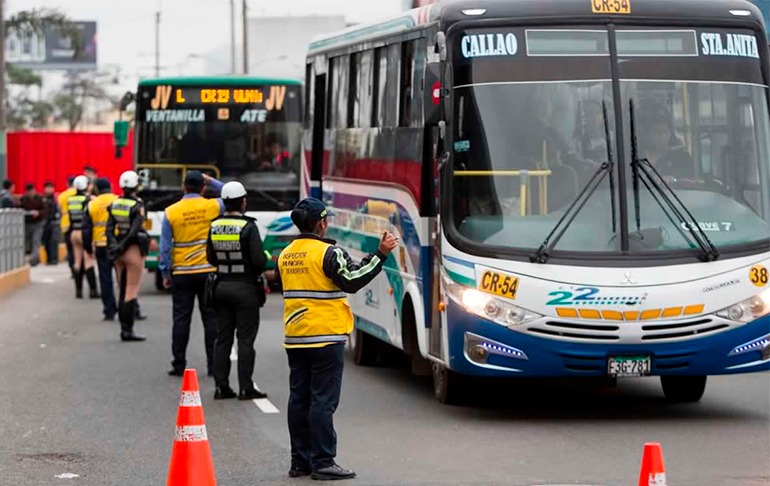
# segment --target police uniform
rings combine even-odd
[[[107,209],[108,217],[106,230],[107,246],[107,260],[113,262],[132,245],[137,245],[143,258],[148,252],[149,238],[144,228],[144,208],[142,200],[137,197],[120,196],[114,199]],[[134,335],[133,328],[134,320],[140,316],[137,299],[126,302],[126,270],[123,275],[118,275],[119,283],[118,313],[121,326],[121,337]]]
[[[104,320],[110,321],[114,319],[117,312],[117,307],[113,288],[112,263],[108,257],[107,246],[108,242],[107,233],[107,222],[109,217],[108,208],[119,196],[112,194],[109,182],[98,178],[96,185],[101,194],[91,200],[84,215],[83,234],[85,248],[90,254],[92,247],[97,263],[103,308]]]
[[[213,349],[216,336],[216,313],[210,305],[206,305],[204,298],[207,276],[216,270],[207,260],[206,245],[211,222],[223,213],[223,202],[219,199],[207,199],[196,193],[187,193],[181,200],[166,209],[162,230],[159,267],[165,279],[171,277],[172,281],[173,318],[172,339],[173,362],[169,374],[181,376],[186,366],[186,349],[189,341],[190,325],[196,297],[197,297],[204,328],[204,337],[209,374],[213,375]],[[185,178],[185,185],[190,183],[204,185],[204,179],[200,172],[190,171]],[[222,188],[222,182],[211,179],[209,183],[217,194]]]
[[[382,269],[387,256],[379,251],[369,255],[359,263],[354,262],[343,248],[335,246],[335,241],[303,233],[283,250],[278,260],[279,277],[283,286],[284,308],[283,316],[285,333],[284,345],[287,350],[290,372],[290,394],[288,413],[292,460],[290,475],[294,477],[312,473],[315,479],[343,479],[356,476],[353,472],[339,468],[334,461],[336,454],[336,435],[332,422],[333,414],[339,403],[342,377],[344,344],[353,327],[353,317],[346,295],[363,289]],[[326,209],[320,201],[311,198],[299,202],[292,215],[295,225],[302,216],[318,221],[326,217]]]
[[[87,208],[90,198],[82,191],[78,191],[67,199],[67,212],[69,220],[69,230],[70,236],[73,231],[83,231]],[[100,297],[98,290],[95,271],[93,267],[84,270],[85,266],[85,261],[80,269],[73,269],[75,280],[77,296],[82,294],[82,282],[84,274],[88,282],[90,293],[90,298],[94,299]],[[91,253],[90,248],[86,246],[84,240],[84,251]]]
[[[62,236],[64,240],[67,250],[67,258],[69,266],[74,278],[74,255],[70,235],[70,220],[68,208],[68,202],[69,198],[77,194],[77,190],[73,187],[69,187],[69,188],[61,192],[58,197],[58,203],[61,213],[60,227]]]
[[[236,330],[238,341],[238,378],[241,399],[265,398],[266,394],[255,389],[252,378],[255,359],[254,343],[259,329],[259,311],[264,301],[264,285],[260,278],[267,260],[263,250],[262,241],[255,219],[239,214],[226,213],[212,223],[207,244],[207,261],[217,269],[213,303],[217,313],[217,335],[214,352],[214,376],[217,388],[215,398],[234,398],[234,393],[229,387],[230,355]]]

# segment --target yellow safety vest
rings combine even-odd
[[[353,328],[353,317],[346,294],[339,289],[323,272],[323,262],[326,251],[331,245],[323,241],[309,238],[298,238],[284,249],[278,259],[278,266],[283,287],[285,339],[283,344],[287,348],[315,348],[337,343],[344,343]]]
[[[67,211],[69,215],[69,221],[71,229],[77,231],[81,231],[85,212],[85,207],[88,200],[87,196],[83,195],[73,195],[67,199]]]
[[[214,272],[215,268],[208,263],[206,253],[206,245],[211,222],[220,215],[220,205],[218,200],[198,197],[184,199],[168,207],[165,212],[168,221],[172,229],[173,240],[172,259],[172,274],[177,275]]]
[[[60,224],[61,229],[64,234],[68,231],[70,224],[70,219],[68,209],[68,199],[73,196],[78,192],[73,188],[69,188],[59,194],[58,201],[59,207],[62,213]]]
[[[140,202],[134,199],[122,198],[116,198],[109,208],[109,211],[116,223],[116,234],[120,239],[129,232],[132,223],[131,218],[131,210]]]
[[[109,213],[107,209],[112,202],[116,200],[118,196],[114,194],[102,194],[91,200],[88,204],[88,212],[92,222],[93,227],[92,240],[95,246],[99,247],[103,247],[107,246],[107,240],[106,229]]]

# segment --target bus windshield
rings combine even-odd
[[[622,106],[615,105],[608,31],[593,27],[580,28],[470,30],[460,34],[455,73],[452,205],[454,227],[467,244],[529,251],[539,247],[602,163],[615,159],[615,170],[593,191],[554,249],[573,252],[654,252],[696,249],[690,229],[701,229],[719,250],[768,240],[770,233],[770,171],[768,101],[758,48],[762,45],[750,31],[710,29],[637,29],[626,27],[616,32],[617,70]],[[692,215],[692,221],[680,221],[662,201],[660,192],[633,175],[632,156],[649,164]],[[628,248],[621,248],[621,207],[627,207]],[[615,118],[622,116],[623,139],[617,139]],[[635,116],[633,134],[629,115],[632,102]],[[626,194],[627,205],[618,205],[620,194]]]
[[[275,84],[239,86],[189,86],[177,85],[140,87],[138,96],[136,164],[143,179],[144,196],[150,210],[161,210],[178,197],[184,172],[190,169],[203,170],[226,181],[237,179],[250,191],[250,210],[273,211],[290,209],[298,197],[301,131],[300,86]]]

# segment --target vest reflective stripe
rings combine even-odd
[[[216,252],[219,265],[218,272],[225,275],[242,274],[246,273],[246,268],[241,245],[241,236],[248,223],[246,219],[236,219],[224,217],[216,220],[212,223],[211,230],[211,237],[212,244]]]
[[[284,313],[285,335],[284,346],[288,348],[317,347],[344,342],[353,328],[353,317],[346,295],[323,273],[323,261],[330,244],[317,239],[307,238],[298,238],[283,250],[278,259],[278,266],[284,291]]]
[[[88,204],[88,212],[93,224],[93,232],[92,237],[94,245],[102,247],[107,245],[107,239],[106,228],[109,215],[108,208],[118,197],[116,194],[102,194],[91,200]]]
[[[73,188],[69,188],[61,193],[58,198],[59,207],[63,210],[62,211],[61,221],[60,225],[62,232],[66,232],[70,226],[70,219],[68,211],[68,202],[69,198],[76,195],[77,191]]]
[[[130,229],[132,223],[131,218],[131,213],[133,209],[138,203],[135,199],[117,198],[112,204],[110,208],[110,212],[116,222],[117,230],[117,236],[121,236],[127,233]]]
[[[82,230],[82,226],[84,215],[85,206],[87,201],[87,197],[83,195],[74,195],[69,198],[67,202],[68,203],[67,208],[69,216],[71,228],[75,230]]]
[[[185,198],[166,209],[166,217],[172,230],[173,241],[172,258],[172,274],[205,273],[215,271],[215,268],[207,263],[206,252],[206,243],[211,222],[219,216],[220,210],[220,204],[218,200],[199,197]]]
[[[334,291],[328,292],[306,291],[286,291],[283,295],[284,299],[292,299],[305,298],[325,300],[334,299],[346,298],[347,294],[341,291],[338,292]]]

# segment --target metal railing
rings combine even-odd
[[[24,211],[17,209],[0,209],[0,274],[22,267],[25,263],[24,232]]]

